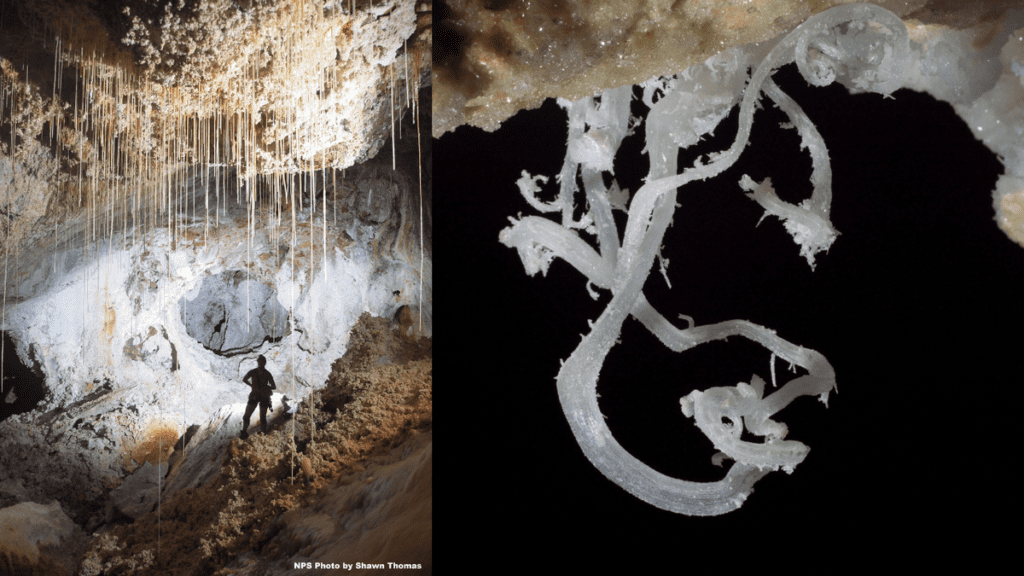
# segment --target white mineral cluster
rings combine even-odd
[[[910,24],[908,28],[912,42],[912,58],[904,83],[905,88],[926,92],[938,99],[949,102],[978,139],[997,155],[1005,168],[993,191],[993,202],[998,226],[1014,241],[1024,247],[1024,10],[1012,10],[991,28],[959,31],[932,25]]]
[[[561,214],[561,224],[533,215],[514,220],[500,235],[501,242],[518,250],[528,274],[544,273],[554,257],[565,259],[587,277],[588,285],[612,291],[612,300],[557,375],[559,397],[570,426],[585,455],[606,477],[641,499],[663,509],[690,515],[717,515],[738,509],[760,477],[775,469],[790,472],[808,455],[808,446],[786,438],[786,426],[769,418],[800,395],[814,395],[825,403],[836,382],[833,368],[821,354],[788,342],[768,328],[740,320],[677,329],[646,301],[642,291],[674,212],[676,188],[717,175],[734,163],[747,145],[756,105],[763,93],[785,112],[811,155],[813,195],[796,206],[780,199],[768,180],[759,183],[744,175],[737,184],[771,216],[780,218],[810,265],[838,236],[830,221],[831,171],[825,142],[801,108],[775,85],[770,76],[780,65],[794,61],[806,81],[819,87],[838,81],[854,94],[874,92],[888,97],[902,87],[926,91],[952,104],[981,140],[1000,156],[1007,168],[995,191],[1000,227],[1024,245],[1024,27],[1024,11],[1012,11],[985,35],[919,25],[906,26],[893,12],[870,4],[848,4],[817,13],[779,41],[731,49],[673,76],[653,78],[643,84],[644,102],[650,109],[644,125],[651,170],[643,185],[627,203],[616,183],[606,186],[618,147],[630,127],[630,86],[573,102],[559,101],[569,115],[569,149],[559,176],[558,198],[545,204],[535,196],[548,176],[524,173],[518,184],[529,205],[540,211]],[[661,475],[626,452],[612,436],[597,406],[596,387],[601,366],[630,314],[677,353],[708,341],[739,335],[765,346],[772,354],[808,371],[766,396],[764,381],[755,374],[749,383],[694,392],[681,399],[681,409],[721,451],[715,459],[736,461],[723,480],[713,483],[691,483]],[[731,147],[679,173],[676,165],[678,152],[714,129],[736,103],[740,104],[738,137]],[[577,181],[579,175],[586,195],[586,210],[575,220]],[[629,217],[620,243],[611,210],[626,211]],[[762,444],[740,440],[743,430],[765,438]],[[599,253],[579,235],[594,235]]]
[[[11,443],[0,456],[0,482],[9,475],[29,474],[25,484],[45,494],[78,487],[94,497],[104,478],[117,479],[135,466],[125,456],[158,429],[173,431],[171,442],[191,428],[220,435],[210,445],[220,449],[239,432],[249,388],[240,380],[262,354],[278,385],[272,416],[296,404],[325,383],[334,361],[346,354],[350,330],[364,312],[390,318],[403,306],[415,307],[421,285],[418,261],[380,248],[389,241],[387,221],[376,222],[354,209],[365,195],[350,192],[344,199],[353,206],[334,220],[328,214],[325,233],[323,211],[311,217],[309,208],[299,213],[295,236],[287,223],[261,220],[268,225],[250,234],[245,206],[228,203],[218,211],[220,220],[238,223],[211,231],[204,242],[205,219],[197,218],[174,241],[165,229],[120,231],[95,243],[69,242],[68,248],[48,254],[31,252],[10,261],[4,328],[12,337],[21,358],[44,378],[48,394],[37,413],[17,414],[0,423],[0,433]],[[37,461],[30,472],[20,460],[41,444],[49,447],[54,461]],[[413,321],[412,334],[430,337],[433,315],[426,309],[422,325]],[[389,196],[385,203],[394,208],[400,203]],[[132,505],[119,510],[133,517]],[[193,481],[207,473],[193,470]],[[19,359],[7,355],[7,365]],[[430,290],[430,277],[422,284]]]

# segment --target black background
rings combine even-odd
[[[509,119],[495,134],[464,126],[435,141],[434,160],[442,190],[435,197],[439,347],[444,366],[438,388],[446,439],[436,512],[470,531],[485,531],[473,554],[536,568],[546,556],[558,567],[616,570],[674,558],[683,570],[690,556],[723,555],[723,568],[737,553],[766,562],[799,560],[798,549],[874,554],[929,555],[975,531],[989,535],[976,546],[998,546],[1001,535],[990,519],[1017,505],[1010,470],[1019,458],[1014,439],[1024,346],[1024,248],[1011,242],[995,225],[991,192],[1004,168],[945,103],[902,89],[889,100],[873,94],[850,96],[843,87],[810,88],[790,64],[774,78],[805,110],[829,146],[833,173],[832,221],[841,235],[812,271],[777,218],[769,217],[737,186],[741,175],[771,179],[780,196],[793,203],[810,196],[810,159],[794,131],[777,127],[787,118],[767,102],[755,115],[752,139],[737,164],[718,177],[679,189],[674,223],[664,240],[671,290],[655,267],[645,284],[645,295],[669,319],[685,313],[701,324],[743,318],[775,330],[783,339],[822,352],[836,369],[838,388],[828,406],[804,396],[776,415],[811,452],[791,476],[777,471],[761,480],[741,510],[710,519],[678,515],[647,505],[603,477],[580,451],[558,403],[554,375],[610,300],[607,290],[594,302],[586,291],[584,276],[559,259],[545,276],[527,277],[516,252],[497,241],[510,215],[535,215],[514,185],[522,170],[554,177],[564,161],[568,117],[553,101]],[[678,399],[695,388],[734,385],[755,373],[770,381],[769,351],[738,337],[673,354],[630,317],[603,367],[598,387],[600,406],[615,437],[630,453],[660,472],[687,480],[718,481],[725,473],[710,464],[713,446],[679,410]],[[616,179],[634,193],[648,168],[640,127],[616,156]],[[700,155],[727,149],[735,137],[738,107],[697,149],[680,152],[680,170]],[[788,380],[787,365],[779,361],[776,376]],[[453,562],[469,552],[455,544]],[[441,485],[454,472],[455,487]],[[552,197],[555,178],[544,189]]]

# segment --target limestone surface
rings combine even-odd
[[[157,503],[159,486],[167,470],[166,464],[162,462],[158,466],[147,461],[131,475],[124,480],[121,485],[110,493],[111,500],[121,513],[132,518],[137,518],[151,511]]]
[[[445,1],[439,31],[442,45],[434,71],[438,91],[433,106],[440,121],[434,124],[435,138],[464,124],[493,131],[518,110],[538,108],[545,98],[557,97],[575,101],[610,89],[680,73],[732,47],[757,55],[814,13],[849,2],[772,0],[754,3],[739,0],[672,3],[603,2],[598,10],[583,2],[563,2],[554,7],[535,6],[530,0],[495,2],[472,0]],[[953,4],[937,0],[872,2],[900,16],[911,36],[911,64],[902,86],[924,92],[951,104],[977,138],[999,157],[1006,169],[993,191],[994,220],[1009,238],[1024,247],[1024,90],[1023,13],[1018,2],[1002,0]]]
[[[0,562],[34,566],[40,562],[40,547],[49,547],[56,546],[70,537],[75,530],[75,525],[63,511],[59,503],[55,501],[46,506],[33,502],[25,502],[0,510],[0,532],[3,536],[0,540]]]
[[[561,97],[573,101],[624,85],[638,84],[653,77],[678,73],[728,48],[771,40],[787,33],[814,14],[848,2],[841,0],[770,0],[755,2],[744,0],[699,0],[686,2],[613,0],[594,3],[573,0],[552,4],[530,0],[447,0],[441,2],[437,36],[439,44],[434,63],[434,138],[465,124],[492,131],[518,110],[537,108],[545,98]],[[1011,0],[952,3],[939,0],[879,0],[872,2],[904,18],[956,29],[997,26],[1005,11],[1020,4]]]
[[[241,270],[233,270],[205,277],[194,300],[182,299],[180,303],[182,317],[187,333],[212,351],[227,355],[250,351],[257,348],[267,339],[280,339],[288,333],[288,313],[279,302],[275,289],[265,284],[248,279]]]
[[[263,354],[282,394],[274,396],[274,424],[328,381],[334,363],[349,351],[352,330],[364,313],[388,319],[404,308],[416,320],[404,328],[408,338],[429,338],[432,332],[430,109],[431,6],[411,0],[324,2],[309,0],[216,0],[79,2],[71,0],[12,0],[0,9],[0,245],[2,249],[5,370],[0,385],[0,505],[58,500],[68,517],[91,533],[149,517],[153,490],[144,480],[150,468],[170,470],[167,480],[189,486],[163,495],[181,497],[220,474],[250,391],[240,380]],[[128,572],[168,559],[159,555],[162,519],[157,521],[152,547],[129,529],[131,553],[91,564]],[[189,520],[217,529],[223,502],[214,508],[189,508]],[[178,556],[189,560],[201,544],[194,537]],[[40,573],[78,573],[79,554],[65,571],[38,568]],[[275,444],[282,454],[287,443],[282,433]],[[370,449],[382,436],[366,435]]]

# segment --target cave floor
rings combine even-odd
[[[296,554],[295,547],[276,537],[282,530],[282,514],[311,506],[327,492],[355,483],[372,481],[374,467],[408,455],[411,445],[428,445],[432,434],[432,341],[407,337],[405,322],[363,315],[352,331],[347,353],[335,362],[326,384],[290,412],[272,421],[267,435],[259,432],[258,411],[248,439],[233,438],[222,453],[219,473],[202,485],[163,494],[157,508],[135,520],[111,511],[109,494],[121,481],[110,481],[99,494],[67,494],[61,505],[80,526],[90,526],[57,550],[45,550],[41,562],[53,574],[147,574],[192,575],[237,572],[228,567],[237,557],[258,558],[263,570]],[[178,466],[173,450],[166,450],[156,458]],[[106,521],[93,526],[106,509]],[[425,506],[429,517],[429,494]],[[429,521],[425,529],[429,540]]]

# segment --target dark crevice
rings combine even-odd
[[[2,332],[2,338],[3,352],[2,389],[0,389],[0,421],[6,420],[10,416],[31,411],[45,398],[47,391],[44,378],[37,375],[33,369],[23,364],[17,354],[14,341],[7,332]]]

